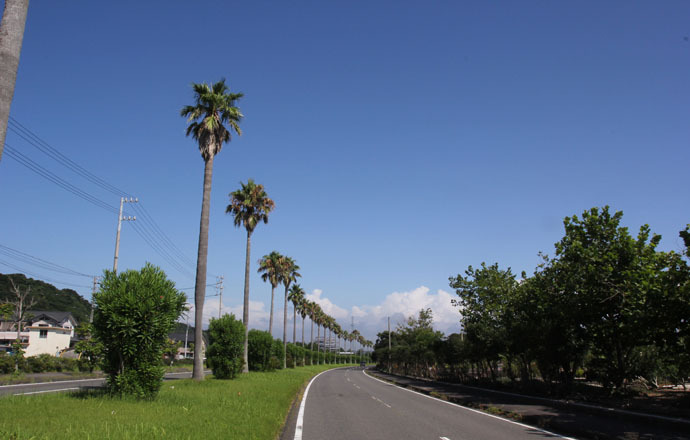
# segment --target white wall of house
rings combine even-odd
[[[70,344],[72,328],[37,326],[31,326],[26,329],[29,333],[29,344],[26,349],[25,356],[35,356],[41,354],[49,354],[55,356],[59,354],[63,349],[69,348]]]

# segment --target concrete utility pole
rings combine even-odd
[[[90,318],[89,322],[93,324],[93,319],[94,313],[95,303],[93,295],[95,294],[97,290],[98,280],[98,276],[94,276],[93,279],[92,295],[91,306]]]
[[[113,268],[113,272],[117,274],[119,247],[121,228],[122,221],[136,221],[136,216],[123,217],[123,207],[124,203],[134,203],[138,202],[138,198],[129,198],[129,199],[121,197],[118,219],[118,225],[117,227],[116,242],[114,260]]]
[[[217,286],[219,289],[219,313],[218,318],[220,319],[221,317],[223,303],[222,305],[222,297],[224,286],[223,284],[224,280],[224,276],[222,275],[219,277],[217,277]]]
[[[186,322],[185,342],[184,347],[184,358],[187,359],[188,357],[188,341],[189,321],[189,310],[187,311]]]

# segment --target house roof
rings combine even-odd
[[[183,342],[185,341],[185,332],[173,332],[168,335],[168,337],[174,341],[178,341]],[[187,342],[190,343],[194,343],[195,341],[195,336],[193,331],[190,331],[187,336]],[[203,336],[204,344],[208,344],[207,339],[204,334]]]
[[[30,320],[32,321],[40,319],[46,317],[60,323],[65,321],[69,319],[76,326],[77,322],[70,312],[54,311],[45,311],[31,310],[26,313],[31,316]]]

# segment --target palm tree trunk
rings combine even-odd
[[[320,325],[321,324],[317,323],[317,365],[319,365],[321,364],[320,353],[320,347],[319,343],[320,335]]]
[[[303,357],[303,361],[302,366],[305,366],[306,364],[306,357],[304,339],[304,330],[305,318],[303,314],[302,316],[302,341]]]
[[[297,305],[293,304],[293,344],[296,344],[296,306]]]
[[[312,316],[310,316],[311,324],[310,343],[310,361],[312,366],[314,362],[313,361],[314,357],[313,356],[313,332],[314,322]]]
[[[214,156],[209,154],[209,159],[205,161],[202,203],[198,249],[195,289],[195,347],[194,352],[193,379],[200,381],[204,379],[202,351],[203,345],[202,324],[203,326],[203,310],[205,295],[207,268],[208,241],[210,205],[210,199],[212,184],[213,164]]]
[[[250,265],[251,236],[251,232],[247,231],[246,253],[245,274],[244,293],[243,316],[243,321],[245,329],[243,360],[244,363],[242,371],[244,373],[249,373],[248,364],[248,343],[249,321],[249,287]]]
[[[272,333],[273,320],[274,302],[274,296],[275,286],[272,285],[271,302],[270,308],[269,329],[269,335],[270,333],[273,338]]]
[[[286,360],[287,354],[287,321],[288,299],[288,291],[289,285],[285,285],[284,302],[283,339],[284,347],[283,369],[287,368]]]
[[[5,0],[2,20],[0,24],[0,161],[4,148],[9,114],[14,92],[20,55],[29,3],[29,0]]]

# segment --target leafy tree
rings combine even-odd
[[[175,359],[178,353],[178,349],[182,346],[182,341],[173,341],[172,339],[168,338],[165,345],[163,352],[164,356],[168,359],[170,363],[169,365],[172,366]]]
[[[245,327],[245,331],[248,332],[249,324],[249,285],[251,236],[256,227],[261,222],[268,223],[268,215],[274,208],[275,204],[267,195],[264,189],[263,185],[258,185],[250,178],[247,183],[241,183],[241,189],[235,191],[230,194],[231,202],[226,209],[226,213],[233,214],[234,224],[237,227],[244,226],[247,232],[246,251],[244,292],[243,321]],[[243,372],[248,372],[248,334],[245,333],[244,346],[244,367]]]
[[[98,366],[102,360],[103,344],[98,340],[92,337],[93,329],[93,325],[89,323],[81,323],[75,330],[76,335],[81,339],[75,344],[75,352],[79,354],[78,367],[81,371],[93,372],[94,368]]]
[[[188,118],[187,136],[191,135],[196,140],[205,164],[196,274],[195,289],[195,340],[200,341],[202,337],[202,326],[207,270],[208,238],[210,207],[210,197],[212,184],[213,164],[214,158],[221,150],[223,143],[230,142],[232,130],[241,136],[239,122],[243,116],[236,106],[236,102],[243,97],[243,93],[231,93],[224,79],[210,86],[206,84],[193,84],[195,104],[186,106],[181,111],[181,116]],[[194,352],[193,379],[198,380],[203,380],[204,376],[201,350]]]
[[[148,263],[139,271],[131,270],[118,274],[106,270],[101,286],[101,292],[94,294],[95,306],[93,327],[94,335],[103,345],[103,360],[102,367],[107,376],[107,388],[113,394],[123,395],[127,394],[142,398],[153,398],[157,393],[162,383],[164,371],[160,363],[168,336],[184,310],[185,295],[175,289],[174,283],[168,279],[163,271],[157,267]]]
[[[262,280],[270,282],[272,288],[271,293],[271,299],[269,323],[269,332],[272,336],[273,319],[274,315],[274,297],[275,289],[280,282],[281,259],[284,257],[276,251],[272,251],[271,253],[262,257],[259,261],[259,267],[258,272],[261,273]]]
[[[243,366],[244,362],[242,354],[246,335],[244,324],[235,318],[233,314],[226,314],[218,319],[211,319],[209,326],[209,346],[207,354],[208,364],[212,370],[214,375],[218,379],[232,379],[243,370]]]

